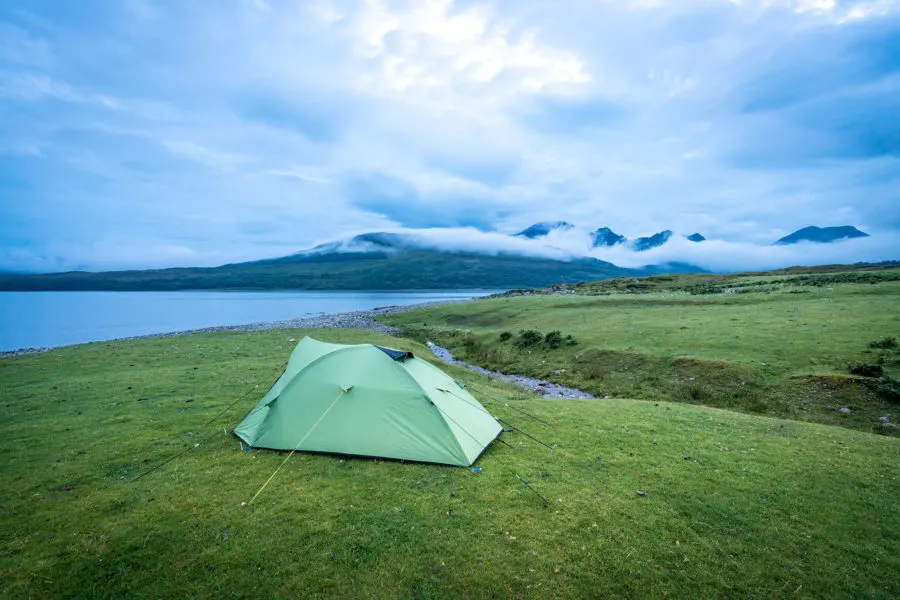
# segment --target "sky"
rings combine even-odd
[[[565,220],[589,229],[606,226],[632,239],[665,229],[706,235],[711,244],[671,243],[659,258],[691,258],[712,265],[724,254],[747,257],[746,265],[900,259],[900,0],[571,0],[564,2],[509,0],[224,0],[214,3],[180,0],[34,0],[0,5],[0,270],[42,271],[208,265],[279,256],[362,232],[444,228],[459,233],[439,239],[487,243],[539,221]],[[873,237],[836,246],[773,250],[770,243],[806,225],[855,225]],[[617,264],[642,259],[616,254]]]

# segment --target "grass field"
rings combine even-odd
[[[900,386],[895,382],[900,376],[900,270],[886,270],[840,273],[753,275],[743,276],[677,275],[622,279],[573,286],[570,294],[505,297],[468,304],[442,306],[395,315],[384,320],[421,340],[427,338],[447,346],[462,359],[505,372],[531,375],[589,391],[595,395],[704,404],[741,411],[837,425],[888,435],[900,434]],[[520,333],[529,330],[539,331],[542,337],[554,331],[573,336],[577,343],[552,349],[544,341],[527,346]],[[882,371],[882,377],[863,377],[852,374],[847,367],[860,362]]]
[[[283,330],[92,344],[0,360],[0,466],[3,484],[0,494],[0,596],[96,598],[168,597],[307,598],[356,597],[401,598],[517,597],[750,598],[895,598],[900,596],[900,440],[864,432],[679,403],[619,399],[571,402],[542,400],[456,367],[447,368],[496,414],[558,449],[552,452],[518,432],[502,434],[511,447],[494,443],[477,463],[484,471],[389,461],[295,454],[251,508],[242,507],[283,460],[283,453],[241,450],[230,430],[265,392],[303,331]],[[497,330],[529,326],[576,331],[580,350],[610,346],[639,356],[664,357],[714,329],[712,307],[674,304],[619,306],[588,298],[537,298],[533,314],[525,300],[499,300],[440,310],[449,327],[470,311],[471,327],[486,339]],[[788,310],[775,301],[720,307],[743,321],[740,333],[767,355],[780,378],[802,372],[806,359],[768,347],[751,322],[773,323],[772,312]],[[829,372],[832,359],[858,354],[874,331],[818,348],[810,336],[801,336],[794,349],[813,354]],[[735,351],[722,331],[714,343],[698,345],[695,360],[735,362],[761,378],[748,350]],[[432,358],[419,343],[362,332],[330,330],[308,332],[326,341],[387,343]],[[858,298],[851,294],[827,302],[828,309],[793,307],[799,317],[852,307]],[[654,309],[694,329],[690,334],[665,332]],[[129,480],[189,446],[190,452],[135,482]],[[871,318],[881,334],[892,316],[869,317],[851,310],[860,328]],[[593,315],[599,333],[589,338],[584,315]],[[634,328],[660,344],[630,340]],[[619,321],[603,316],[615,310],[630,312]],[[533,493],[515,475],[532,482]],[[551,501],[546,509],[535,491]]]

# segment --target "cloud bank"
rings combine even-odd
[[[566,261],[587,258],[596,258],[624,267],[633,268],[677,262],[689,264],[711,272],[729,272],[767,270],[795,266],[900,260],[900,236],[883,235],[825,243],[802,242],[790,245],[769,245],[713,239],[698,243],[692,242],[677,234],[662,246],[641,252],[632,251],[626,243],[608,247],[592,248],[592,240],[588,230],[577,227],[566,231],[551,231],[546,237],[531,239],[469,228],[397,229],[384,231],[398,236],[404,246],[450,252],[476,253],[493,255],[506,254],[557,259]],[[348,238],[336,242],[339,252],[384,250],[369,243]]]
[[[900,214],[900,0],[572,0],[563,11],[554,3],[501,0],[224,0],[213,9],[203,3],[94,0],[70,3],[46,1],[0,5],[0,270],[104,269],[213,264],[278,256],[356,232],[395,229],[473,228],[494,242],[537,221],[558,220],[608,226],[633,238],[669,228],[730,242],[722,251],[751,260],[754,249],[805,225],[854,225],[874,235],[858,255],[896,259]],[[833,262],[832,247],[814,246],[796,262]],[[754,264],[774,264],[786,249],[757,251]]]

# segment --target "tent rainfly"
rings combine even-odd
[[[503,429],[498,423],[467,390],[441,370],[411,353],[368,344],[346,345],[326,343],[304,336],[292,353],[284,373],[235,430],[236,435],[252,447],[379,457],[469,467]]]

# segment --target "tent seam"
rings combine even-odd
[[[402,372],[404,376],[408,379],[423,392],[424,397],[428,400],[433,409],[437,414],[440,421],[445,427],[462,458],[468,462],[468,457],[466,453],[446,419],[442,410],[438,407],[430,396],[428,392],[414,376],[405,369],[400,361],[395,361],[391,359],[391,363]]]

